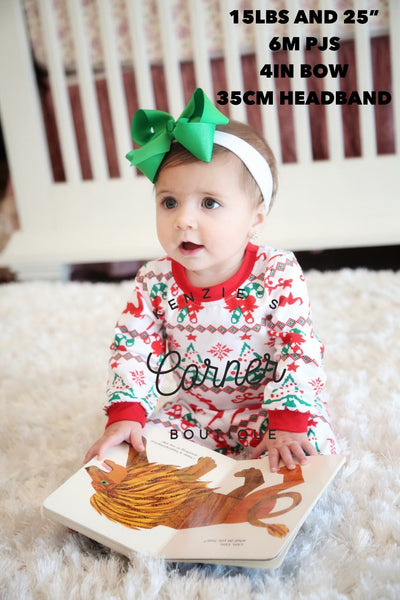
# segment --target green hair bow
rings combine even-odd
[[[226,124],[230,120],[218,110],[212,103],[201,88],[197,88],[177,121],[168,113],[157,110],[138,110],[134,116],[132,123],[132,139],[141,147],[128,153],[125,157],[130,161],[131,166],[135,166],[141,171],[154,183],[157,172],[165,155],[170,149],[173,140],[177,141],[198,159],[207,162],[211,161],[215,129],[217,124]]]

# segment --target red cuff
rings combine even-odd
[[[285,409],[283,410],[275,410],[269,411],[268,418],[269,416],[269,429],[273,429],[296,432],[305,432],[308,428],[308,420],[310,416],[310,412],[304,413]]]
[[[146,412],[144,408],[138,403],[130,402],[118,402],[110,405],[107,409],[108,421],[106,425],[106,428],[113,423],[118,421],[127,420],[139,422],[143,428],[146,422]]]

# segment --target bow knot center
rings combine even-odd
[[[176,125],[175,121],[171,120],[167,122],[166,126],[167,132],[172,134],[176,126]]]

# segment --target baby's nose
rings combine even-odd
[[[195,229],[197,226],[197,222],[196,217],[192,210],[183,208],[177,213],[176,220],[176,227],[183,230],[188,229]]]

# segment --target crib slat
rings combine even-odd
[[[399,34],[400,28],[400,3],[396,0],[390,0],[390,11],[389,15],[390,33],[391,63],[392,89],[393,94],[392,103],[394,114],[395,123],[394,124],[395,146],[396,152],[400,154],[400,71],[398,67],[398,62],[400,55],[400,38]]]
[[[258,76],[259,90],[267,92],[272,92],[274,99],[274,103],[265,107],[261,107],[261,116],[263,127],[263,135],[273,151],[276,159],[279,164],[282,162],[282,153],[278,115],[278,105],[276,99],[276,92],[275,79],[272,77],[261,76],[259,72],[264,64],[273,64],[273,59],[272,52],[269,47],[269,43],[274,34],[272,25],[265,25],[262,27],[255,27],[255,51],[258,70]],[[254,10],[260,8],[267,10],[267,4],[265,0],[261,4],[258,0],[254,0],[253,5]]]
[[[343,129],[342,114],[340,106],[335,103],[325,106],[327,125],[329,156],[330,160],[342,160],[344,157],[344,142]],[[340,90],[339,78],[330,77],[324,77],[324,89],[334,93]],[[338,52],[327,50],[321,53],[322,59],[325,65],[338,63]],[[331,37],[335,35],[334,26],[325,23],[320,25],[321,37]],[[319,0],[319,7],[322,11],[326,6],[325,0]]]
[[[207,37],[204,22],[203,3],[196,0],[190,0],[189,8],[191,24],[191,31],[195,71],[197,86],[202,88],[209,97],[213,98],[213,88],[210,64],[207,45],[206,41]]]
[[[23,7],[20,2],[2,2],[0,6],[0,19],[2,32],[0,38],[0,56],[8,59],[0,59],[0,74],[1,88],[0,101],[2,121],[2,128],[7,150],[7,158],[12,174],[13,193],[17,207],[20,232],[34,230],[47,225],[50,219],[46,191],[53,181],[47,141],[37,84],[32,61],[32,54],[24,20]],[[14,232],[11,242],[18,232]],[[10,51],[10,58],[6,55]]]
[[[360,91],[364,90],[369,91],[374,89],[373,82],[370,38],[369,23],[354,27],[355,43],[355,55],[357,79],[357,89]],[[375,122],[375,111],[373,105],[362,105],[359,107],[360,123],[360,129],[362,156],[369,157],[375,156],[377,152]],[[367,9],[368,7],[365,0],[360,0],[360,9]]]
[[[135,170],[129,168],[129,162],[125,159],[125,155],[133,145],[130,138],[130,128],[126,100],[124,92],[122,76],[117,49],[117,45],[114,22],[111,3],[106,0],[97,0],[97,7],[99,16],[100,28],[103,50],[108,91],[110,99],[111,113],[117,152],[119,170],[121,178],[129,178],[135,175]]]
[[[229,13],[236,7],[231,0],[220,0],[221,20],[224,44],[224,58],[225,64],[228,94],[232,91],[244,91],[240,54],[240,46],[238,36],[238,25],[233,25]],[[230,104],[229,107],[230,116],[234,119],[247,123],[245,104],[241,103],[236,105]]]
[[[160,24],[161,37],[164,60],[169,112],[176,117],[182,112],[184,105],[184,98],[180,68],[179,59],[176,48],[175,37],[175,30],[172,18],[172,8],[170,0],[158,0],[157,4]]]
[[[108,177],[108,171],[103,137],[101,131],[101,125],[100,116],[96,92],[91,68],[89,51],[82,13],[81,4],[79,0],[70,0],[67,4],[75,48],[76,63],[81,92],[85,123],[91,162],[92,172],[95,179],[103,180]]]
[[[151,73],[151,69],[146,50],[146,42],[144,34],[144,21],[142,12],[143,6],[142,0],[129,0],[126,5],[128,16],[129,27],[135,73],[136,88],[138,97],[139,107],[150,109],[155,109],[155,103]]]
[[[297,161],[299,163],[307,163],[312,161],[312,148],[310,123],[308,105],[294,104],[293,109],[295,136],[295,142]],[[292,90],[307,93],[306,80],[298,75],[300,71],[300,64],[305,62],[303,47],[297,51],[295,50],[289,51],[289,63],[294,64],[294,71],[296,75],[292,80]],[[292,17],[288,24],[288,35],[292,38],[298,36],[303,40],[306,36],[306,28],[302,25],[298,24],[294,27]],[[295,15],[299,8],[298,0],[286,0],[286,7],[291,15]]]
[[[81,180],[81,171],[78,156],[76,139],[74,135],[74,127],[71,108],[68,95],[68,90],[66,82],[61,51],[59,43],[53,9],[50,0],[40,0],[39,5],[47,56],[49,74],[60,141],[62,151],[62,155],[67,181],[73,182],[77,182]]]

